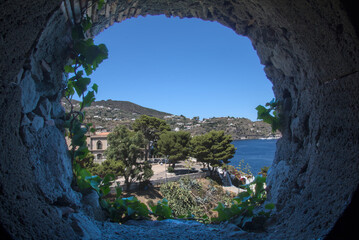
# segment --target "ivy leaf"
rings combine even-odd
[[[131,207],[127,207],[127,212],[129,216],[133,215],[135,212]]]
[[[151,208],[153,212],[158,218],[158,220],[168,219],[171,218],[172,212],[171,208],[168,205],[168,201],[165,197],[162,201],[158,201],[157,205],[155,206],[151,206]]]
[[[90,183],[91,187],[99,193],[100,191],[99,184],[100,186],[101,178],[97,176],[92,176],[91,173],[89,177],[88,175],[85,179]]]
[[[278,101],[276,99],[272,99],[271,101],[265,104],[268,108],[264,107],[265,106],[260,105],[256,107],[257,113],[257,119],[261,119],[265,122],[270,124],[272,128],[273,133],[274,132],[279,129],[280,129],[280,117],[278,113],[277,115],[277,110],[280,106]],[[272,116],[271,114],[272,111]]]
[[[88,86],[91,80],[90,78],[84,78],[80,77],[77,82],[76,80],[73,84],[77,94],[78,94],[79,98],[87,89],[87,85]]]
[[[75,25],[72,29],[72,37],[74,41],[79,40],[81,40],[85,38],[82,27],[79,25]]]
[[[68,81],[67,87],[65,91],[65,95],[68,99],[69,98],[75,94],[74,85],[73,86],[73,81]]]
[[[73,67],[69,65],[65,65],[64,67],[64,71],[67,73],[74,73],[74,68]]]
[[[83,101],[81,103],[81,108],[85,107],[89,107],[91,105],[94,100],[95,102],[95,96],[94,91],[90,91],[85,95],[87,96],[83,97]]]
[[[109,186],[103,187],[103,185],[100,189],[102,193],[103,196],[105,196],[109,194],[111,190]]]
[[[97,63],[97,59],[101,53],[101,51],[98,46],[94,45],[90,46],[89,46],[83,54],[85,57],[87,65],[88,64],[93,65]]]
[[[92,88],[97,94],[98,92],[98,85],[97,84],[93,84]]]

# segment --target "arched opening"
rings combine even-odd
[[[97,160],[100,161],[102,160],[102,154],[97,154]]]
[[[215,22],[204,21],[196,18],[182,19],[175,17],[168,18],[162,15],[133,18],[115,24],[110,28],[96,36],[94,40],[97,44],[104,43],[109,50],[109,57],[91,76],[92,80],[100,86],[96,101],[111,99],[111,104],[116,104],[116,100],[130,101],[137,104],[167,113],[185,117],[185,124],[179,120],[173,119],[167,116],[171,123],[178,122],[171,129],[188,131],[193,135],[200,135],[213,129],[222,130],[231,135],[236,147],[246,139],[263,139],[259,141],[247,141],[249,145],[260,151],[261,146],[269,148],[268,152],[264,152],[260,157],[252,156],[248,158],[238,154],[231,161],[230,165],[237,167],[243,158],[254,174],[258,174],[263,166],[270,166],[274,157],[276,140],[262,141],[275,135],[267,124],[253,123],[257,117],[256,106],[263,104],[273,98],[272,84],[266,77],[257,55],[249,39],[238,35],[233,30]],[[133,120],[140,115],[132,115],[126,119],[112,121],[108,124],[99,121],[97,116],[89,121],[96,125],[101,125],[108,131],[112,131],[117,124]],[[192,124],[192,119],[198,116],[199,120]],[[113,116],[119,117],[114,109]],[[248,117],[251,121],[241,120]],[[219,124],[223,127],[211,127]],[[247,150],[242,154],[250,154]],[[86,116],[91,118],[89,111]]]
[[[95,36],[103,29],[118,21],[140,15],[153,14],[165,14],[169,16],[192,17],[216,21],[251,39],[273,87],[276,97],[285,105],[282,111],[284,124],[283,138],[278,144],[273,169],[269,174],[270,199],[277,203],[277,220],[269,229],[268,236],[280,238],[322,238],[329,232],[348,204],[359,183],[357,171],[359,138],[358,120],[358,37],[341,1],[331,0],[324,3],[318,1],[278,3],[271,1],[232,2],[228,1],[183,1],[175,2],[149,1],[107,1],[103,10],[89,9],[96,26],[90,32]],[[62,113],[59,102],[62,85],[62,66],[66,63],[69,38],[68,18],[59,9],[60,1],[45,1],[14,1],[1,3],[1,10],[14,14],[4,14],[0,40],[2,52],[8,57],[1,60],[1,93],[0,101],[3,113],[0,117],[2,124],[1,139],[3,148],[1,158],[1,223],[4,229],[17,238],[52,238],[55,231],[58,238],[67,239],[95,234],[97,227],[79,213],[67,218],[62,206],[81,206],[80,196],[71,189],[72,170],[65,151],[66,147],[61,130]],[[82,226],[91,226],[91,230]]]
[[[99,141],[101,140],[97,141],[96,146],[97,144],[97,150],[102,150],[103,149],[103,145],[101,141]]]

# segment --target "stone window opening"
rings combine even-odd
[[[103,145],[101,141],[99,140],[96,145],[97,145],[97,149],[99,150],[103,149]]]
[[[268,77],[273,83],[273,89],[278,99],[288,101],[283,92],[286,88],[292,97],[283,114],[284,126],[283,139],[279,141],[273,166],[268,176],[270,188],[268,199],[278,203],[276,222],[272,222],[267,236],[258,236],[252,239],[274,238],[289,239],[301,239],[324,238],[333,228],[338,219],[348,226],[347,235],[356,230],[355,222],[340,217],[350,202],[358,207],[352,193],[358,193],[357,187],[359,180],[357,172],[358,164],[359,131],[357,122],[359,101],[358,66],[359,59],[358,36],[348,16],[355,14],[355,7],[347,6],[349,1],[329,0],[324,2],[319,0],[297,1],[211,1],[207,0],[199,1],[188,0],[180,1],[121,1],[107,0],[103,10],[88,9],[94,24],[90,33],[94,36],[115,22],[120,22],[128,18],[149,14],[200,18],[204,20],[217,21],[252,40]],[[53,126],[54,120],[61,119],[61,111],[56,112],[57,94],[63,87],[61,75],[62,67],[61,49],[67,49],[66,43],[67,21],[70,16],[54,11],[46,28],[47,18],[61,1],[23,1],[15,0],[10,4],[0,2],[0,8],[13,13],[6,17],[1,31],[3,52],[10,59],[1,63],[2,80],[1,91],[2,112],[0,116],[3,127],[1,137],[8,140],[3,142],[0,176],[4,176],[1,181],[2,201],[0,201],[1,227],[12,236],[23,239],[31,238],[38,239],[50,238],[67,239],[99,237],[100,231],[81,211],[69,214],[62,207],[77,205],[78,199],[71,188],[71,165],[66,156],[63,134]],[[50,149],[60,143],[59,152],[50,151],[45,154],[39,151]],[[78,13],[78,9],[63,5],[71,13]],[[34,167],[34,171],[23,171],[20,178],[18,172],[19,167],[26,170]],[[34,23],[26,25],[26,29],[19,27],[24,21]],[[39,187],[42,191],[33,191],[34,186]],[[23,68],[24,61],[32,64]],[[350,239],[342,236],[333,239]],[[56,226],[56,237],[54,233],[53,226]],[[35,45],[37,51],[30,51]],[[78,5],[79,1],[65,1],[72,2]],[[40,166],[36,162],[41,157]],[[13,135],[20,129],[20,134]],[[16,201],[9,201],[16,196]],[[49,161],[54,158],[60,161]],[[47,134],[50,129],[53,134]]]

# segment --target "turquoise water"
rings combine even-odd
[[[259,173],[262,166],[271,166],[274,158],[276,148],[276,144],[277,140],[255,140],[243,140],[233,141],[232,144],[237,148],[236,152],[234,156],[230,161],[230,165],[237,167],[240,161],[243,159],[245,164],[248,163],[250,167],[252,174],[257,175],[258,171]]]

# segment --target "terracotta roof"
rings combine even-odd
[[[97,133],[94,135],[93,136],[93,137],[98,136],[106,136],[111,132],[100,132],[102,133]]]

